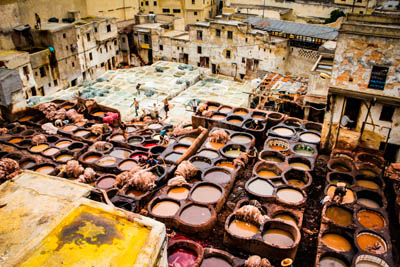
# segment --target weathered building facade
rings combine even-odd
[[[140,9],[143,13],[148,14],[157,14],[170,15],[184,18],[186,24],[190,24],[195,22],[202,21],[208,18],[213,18],[216,14],[217,9],[216,4],[217,0],[140,0]]]
[[[359,145],[385,150],[390,160],[400,159],[400,67],[400,16],[371,16],[351,15],[340,29],[329,88],[331,96],[331,107],[325,116],[323,140],[326,146],[347,146],[352,147]]]

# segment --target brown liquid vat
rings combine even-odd
[[[58,162],[65,163],[70,160],[74,159],[74,156],[72,154],[66,153],[60,152],[62,153],[59,153],[56,157],[55,155],[55,160]]]
[[[255,139],[252,135],[245,133],[235,133],[230,136],[231,138],[231,142],[236,144],[247,145],[254,145],[255,141]]]
[[[387,244],[384,238],[377,234],[373,232],[368,231],[364,231],[359,233],[356,235],[356,243],[359,249],[360,249],[365,252],[373,254],[383,254],[387,252]]]
[[[126,149],[120,148],[114,148],[109,154],[110,156],[122,159],[126,159],[129,158],[132,153],[132,151]]]
[[[244,264],[244,260],[239,258],[237,258],[230,254],[225,251],[220,250],[212,248],[205,248],[204,251],[204,257],[200,267],[229,267],[234,266],[236,267],[241,266]]]
[[[288,158],[288,163],[291,168],[300,170],[305,171],[310,171],[314,169],[314,167],[311,161],[308,159],[304,157],[293,156]]]
[[[306,131],[304,132],[299,134],[300,141],[313,144],[319,144],[321,140],[321,138],[320,134],[315,132],[310,131]]]
[[[215,159],[219,157],[219,155],[217,151],[212,149],[201,149],[197,154],[197,156],[201,156],[212,159]]]
[[[381,176],[382,172],[382,169],[370,163],[362,163],[356,165],[357,169],[357,174],[367,177],[368,177],[372,178]]]
[[[293,117],[288,117],[283,120],[282,124],[292,127],[294,127],[298,128],[303,126],[303,121],[297,118]]]
[[[213,165],[210,164],[212,164],[211,159],[210,159],[206,157],[198,156],[192,156],[189,160],[197,169],[201,170],[209,168]]]
[[[332,172],[336,172],[353,173],[355,169],[355,167],[352,161],[344,158],[332,158],[334,159],[330,159],[328,163],[328,169]]]
[[[189,197],[190,188],[189,186],[183,185],[181,186],[175,186],[170,188],[167,192],[167,197],[174,199],[179,201],[187,199],[188,195]]]
[[[212,167],[214,168],[209,169],[202,174],[202,180],[205,181],[212,182],[218,184],[226,184],[230,183],[233,178],[233,177],[232,173],[228,170],[224,169],[226,168]]]
[[[224,191],[222,187],[216,184],[204,182],[203,183],[199,183],[193,186],[190,193],[190,200],[197,203],[206,204],[214,204],[221,200],[224,196],[225,195]]]
[[[357,204],[365,207],[374,209],[385,208],[387,207],[387,203],[386,199],[382,197],[381,193],[376,192],[378,191],[365,190],[361,190],[357,192]]]
[[[305,192],[302,190],[296,187],[284,185],[282,185],[277,189],[276,194],[277,201],[284,205],[297,206],[303,206],[305,203],[307,198]]]
[[[340,254],[338,253],[330,252],[326,252],[319,258],[319,262],[317,266],[320,267],[349,267],[350,265],[348,262],[348,260]]]
[[[281,113],[275,112],[269,112],[267,116],[267,123],[269,127],[271,127],[278,124],[279,123],[284,120],[285,115]]]
[[[275,138],[268,138],[265,143],[264,146],[264,150],[269,150],[281,152],[285,152],[289,150],[290,146],[289,147],[289,143],[287,140]]]
[[[213,164],[217,167],[222,167],[227,169],[232,172],[236,170],[235,166],[234,165],[232,160],[225,159],[222,159],[218,160]]]
[[[358,223],[364,227],[371,230],[376,230],[383,229],[387,226],[386,221],[384,217],[381,213],[372,210],[362,209],[363,210],[359,210],[356,216]]]
[[[324,213],[323,214],[323,218],[325,218],[338,225],[343,227],[347,227],[353,224],[353,211],[343,206],[340,206],[332,204],[323,209]]]
[[[220,106],[220,108],[218,110],[219,113],[224,113],[226,114],[232,112],[232,108],[233,109],[231,106],[223,105],[224,106]]]
[[[118,166],[118,168],[122,171],[128,171],[132,169],[134,167],[138,166],[137,162],[135,160],[131,159],[125,159],[127,160],[123,160]]]
[[[267,198],[271,198],[273,197],[275,192],[275,188],[273,184],[272,184],[266,179],[259,178],[255,177],[247,181],[245,185],[245,188],[248,193],[257,197]]]
[[[343,196],[342,204],[348,204],[352,203],[356,200],[356,196],[354,191],[349,188],[347,188],[346,191],[344,198]],[[329,196],[332,201],[334,197],[334,193],[336,189],[336,185],[329,185],[326,189],[324,194]]]
[[[249,110],[245,108],[234,108],[232,112],[234,113],[232,114],[243,116],[249,114]]]
[[[106,190],[108,190],[114,187],[115,177],[116,176],[110,175],[106,175],[101,177],[100,177],[96,180],[95,185],[95,187]]]
[[[164,218],[168,217],[171,218],[175,216],[180,208],[181,204],[177,201],[174,199],[163,198],[165,199],[156,199],[149,204],[151,204],[151,208],[149,211],[152,216],[158,218]]]
[[[378,167],[382,167],[385,161],[384,158],[378,155],[372,154],[365,152],[361,152],[356,154],[355,159],[356,162],[361,162],[370,163]]]
[[[260,153],[259,152],[258,158],[261,162],[261,160],[272,163],[284,163],[286,159],[286,157],[281,153],[276,151],[264,150]]]
[[[332,250],[337,252],[346,253],[351,252],[353,248],[352,243],[349,237],[343,233],[335,232],[325,232],[321,237],[321,241],[323,245]]]
[[[284,138],[288,138],[289,139],[293,137],[295,135],[296,131],[293,129],[289,127],[285,126],[278,125],[273,127],[272,127],[269,132],[269,135],[273,134],[272,135]]]
[[[49,144],[45,143],[37,145],[35,145],[31,146],[29,149],[30,152],[35,153],[40,153],[49,147]]]
[[[61,140],[55,144],[56,147],[62,149],[66,148],[73,143],[71,142],[73,141],[65,140]]]
[[[257,162],[253,169],[253,176],[257,176],[265,178],[269,178],[278,177],[282,175],[282,171],[281,168],[279,168],[277,164],[263,161],[258,161],[260,162]]]
[[[335,172],[329,172],[327,175],[327,182],[330,183],[335,184],[335,185],[340,182],[344,183],[348,186],[350,186],[354,185],[354,179],[353,175],[347,173]]]
[[[51,164],[46,163],[38,165],[34,168],[34,171],[38,172],[42,174],[50,175],[54,175],[56,172],[56,168],[55,164]]]
[[[312,178],[311,174],[307,171],[301,170],[295,168],[291,168],[284,172],[282,176],[287,182],[289,184],[302,189],[305,190],[312,184]]]
[[[370,255],[364,254],[362,252],[360,253],[354,257],[353,264],[352,266],[359,267],[390,267],[390,265],[383,259],[377,256]]]

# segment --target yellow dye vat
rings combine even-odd
[[[36,250],[20,266],[109,266],[110,264],[114,266],[133,266],[150,233],[149,229],[135,222],[130,222],[126,219],[104,211],[85,205],[81,205],[67,216],[41,243]]]

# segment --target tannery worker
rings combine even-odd
[[[165,118],[169,117],[168,116],[169,108],[169,103],[167,98],[166,98],[162,101],[164,102],[164,106]]]
[[[136,116],[138,116],[139,104],[139,103],[136,99],[135,97],[134,100],[131,106],[131,108],[134,104],[135,108]]]
[[[340,203],[342,202],[347,190],[347,187],[345,183],[341,182],[339,182],[338,184],[337,182],[336,188],[334,194],[333,201],[337,202],[335,203]]]

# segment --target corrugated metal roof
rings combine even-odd
[[[253,27],[267,31],[272,31],[304,36],[318,38],[328,40],[332,40],[337,38],[338,34],[338,30],[334,28],[329,27],[298,23],[291,22],[278,20],[266,19],[254,17],[252,18],[248,18],[243,22],[249,22]]]

